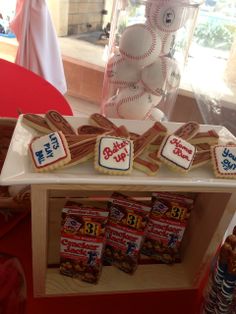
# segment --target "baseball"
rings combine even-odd
[[[128,119],[146,120],[149,115],[151,110],[157,103],[157,97],[145,91],[144,87],[140,83],[134,86],[121,89],[117,96],[115,101],[117,105],[117,113],[119,118]],[[159,101],[159,96],[158,99]]]
[[[160,110],[157,108],[152,108],[150,112],[149,120],[156,121],[162,121],[166,120],[165,114]]]
[[[165,92],[165,90],[170,90],[174,88],[178,87],[180,79],[180,74],[179,69],[177,64],[174,60],[167,57],[159,57],[154,63],[146,67],[142,71],[141,76],[141,80],[146,89],[150,92],[155,95],[163,95]]]
[[[119,118],[119,116],[117,112],[117,104],[116,99],[117,101],[117,95],[114,96],[108,99],[106,103],[104,105],[104,113],[106,117],[113,118]]]
[[[162,48],[162,44],[160,36],[148,25],[144,24],[136,24],[128,27],[124,30],[120,39],[119,48],[120,52],[127,62],[131,63],[136,67],[143,67],[148,65],[154,62],[159,55]]]
[[[140,79],[140,70],[133,66],[132,64],[128,63],[126,59],[120,54],[116,54],[112,56],[108,62],[106,70],[106,74],[109,82],[112,84],[116,85],[118,87],[124,87],[130,85],[136,84]]]
[[[181,74],[179,66],[176,60],[165,57],[164,60],[166,71],[167,72],[166,85],[167,92],[170,92],[175,89],[179,87],[181,76]]]
[[[154,3],[148,4],[148,15],[147,17],[149,22],[153,28],[156,28],[164,32],[174,32],[183,27],[188,17],[188,9],[186,6],[176,3],[171,2],[170,0],[160,4],[158,3]]]
[[[175,38],[176,34],[174,33],[167,33],[160,31],[159,30],[159,34],[162,40],[162,50],[161,48],[160,56],[171,55],[171,53],[175,43]]]

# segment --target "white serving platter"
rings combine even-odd
[[[143,185],[180,186],[189,186],[236,188],[236,180],[228,179],[219,179],[215,178],[211,164],[193,170],[186,174],[172,171],[163,164],[160,170],[155,176],[149,176],[137,170],[133,170],[132,174],[127,176],[114,176],[101,174],[95,171],[92,159],[86,162],[72,167],[45,173],[35,173],[32,168],[32,164],[28,152],[28,147],[33,137],[40,135],[35,130],[23,124],[21,115],[18,120],[1,174],[0,184],[5,185],[30,184],[98,184],[103,185],[107,184],[126,185]],[[125,125],[129,131],[135,132],[141,134],[153,125],[154,121],[118,120],[112,120],[117,126],[121,125]],[[236,139],[224,126],[200,125],[200,131],[206,131],[214,128],[219,135],[221,143],[226,143],[229,141],[236,141]],[[72,117],[65,117],[68,121],[75,129],[84,124],[89,124],[88,118]],[[179,127],[181,123],[166,122],[162,123],[168,128],[170,134]]]

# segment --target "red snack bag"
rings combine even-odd
[[[83,281],[86,281],[92,283],[97,283],[98,279],[99,279],[102,267],[102,254],[104,249],[105,239],[105,228],[107,221],[109,212],[107,210],[91,206],[86,206],[73,202],[67,202],[62,211],[61,239],[60,248],[60,273],[67,276],[79,278]]]
[[[176,193],[158,192],[152,194],[152,208],[146,230],[145,239],[142,248],[142,254],[146,255],[162,263],[172,263],[180,261],[180,247],[194,201],[192,195],[190,196]]]
[[[137,267],[142,243],[143,242],[144,232],[148,219],[149,214],[151,207],[118,193],[113,193],[111,198],[108,203],[108,207],[110,211],[108,223],[106,229],[106,246],[104,256],[104,261],[117,267],[127,273],[134,273]]]

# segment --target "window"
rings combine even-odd
[[[14,35],[11,31],[9,25],[10,20],[12,19],[15,13],[15,8],[16,0],[10,0],[6,1],[4,0],[0,0],[0,35],[4,37],[14,37]]]
[[[214,91],[219,94],[229,96],[236,96],[235,90],[236,78],[236,68],[231,65],[236,62],[236,56],[234,52],[236,44],[236,3],[230,0],[220,0],[216,1],[212,0],[206,0],[205,4],[202,5],[199,13],[196,26],[189,53],[188,64],[185,75],[185,80],[189,79],[196,88],[201,89],[209,94]]]

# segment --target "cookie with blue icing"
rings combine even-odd
[[[216,145],[211,148],[211,150],[212,160],[214,172],[216,177],[223,178],[232,179],[236,179],[236,145]]]
[[[30,144],[29,149],[35,172],[44,172],[54,170],[67,164],[71,159],[71,157],[67,142],[62,132],[58,131],[59,132],[54,132],[43,136],[34,138]]]

